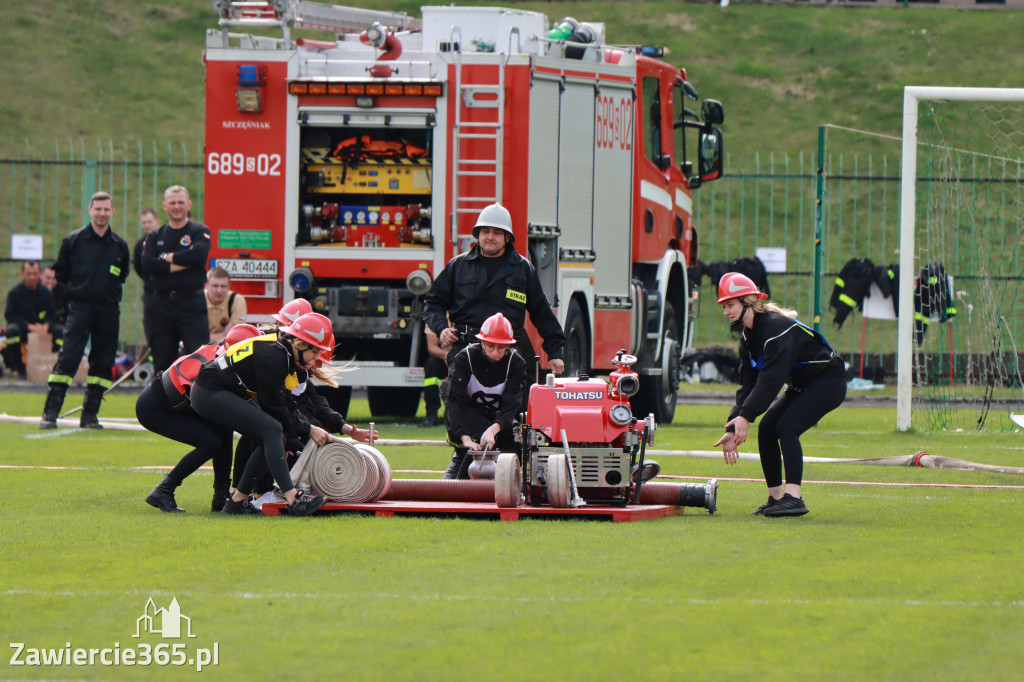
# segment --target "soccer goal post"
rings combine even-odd
[[[1024,89],[937,87],[905,87],[904,96],[900,207],[897,370],[897,429],[924,428],[948,430],[1013,429],[1012,413],[1024,410],[1024,388],[1021,384],[1024,325],[1024,102]]]

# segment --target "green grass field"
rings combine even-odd
[[[174,464],[186,448],[153,435],[129,431],[40,431],[33,425],[2,423],[4,467],[56,466],[69,469],[4,468],[0,512],[0,610],[4,640],[34,648],[134,648],[183,641],[187,655],[217,645],[220,662],[203,670],[204,678],[252,677],[363,680],[483,680],[561,678],[572,680],[721,679],[940,680],[1019,679],[1023,668],[1024,589],[1020,585],[1024,491],[1022,477],[987,473],[807,463],[804,489],[811,515],[776,521],[747,515],[765,496],[758,463],[661,456],[664,474],[722,478],[717,515],[690,508],[681,516],[635,523],[523,520],[516,522],[398,517],[228,518],[208,512],[212,475],[201,470],[179,490],[178,500],[189,514],[163,515],[142,501],[163,474],[140,467]],[[891,408],[844,408],[831,415],[803,438],[808,456],[867,457],[911,454],[917,451],[1019,467],[1024,459],[1022,434],[893,433]],[[1,679],[183,679],[196,674],[187,667],[11,666],[9,649]],[[654,448],[708,450],[728,410],[721,406],[680,406],[675,424],[659,429]],[[149,597],[162,608],[176,596],[196,638],[132,637]],[[448,454],[437,447],[381,447],[394,469],[443,469]],[[39,415],[42,394],[0,393],[0,413]],[[441,429],[421,430],[407,424],[383,423],[378,428],[386,438],[441,437]],[[134,396],[120,393],[107,400],[102,417],[131,417]],[[365,401],[355,400],[349,416],[364,425],[369,414]],[[70,394],[66,407],[76,406],[81,392]]]

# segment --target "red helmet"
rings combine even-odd
[[[328,329],[332,329],[329,338],[329,349],[325,350],[320,353],[320,360],[325,364],[332,364],[331,359],[333,355],[333,348],[335,344],[335,338],[333,332],[333,324],[330,319],[319,313],[313,312],[307,314],[318,319],[326,325]]]
[[[476,336],[479,340],[500,345],[513,345],[516,343],[513,337],[513,330],[509,321],[499,312],[486,319],[483,324],[480,331]]]
[[[323,351],[330,351],[333,347],[333,332],[329,322],[325,323],[323,316],[309,313],[299,317],[290,325],[279,328],[279,332],[299,339]]]
[[[262,335],[259,329],[253,325],[249,324],[238,324],[231,328],[225,336],[224,345],[229,346],[239,343],[247,339],[256,337]]]
[[[729,272],[722,276],[718,285],[718,290],[719,296],[717,303],[722,304],[731,299],[740,298],[750,295],[756,295],[760,300],[767,299],[768,295],[760,291],[752,280],[744,274],[737,272]]]
[[[299,298],[291,301],[283,306],[279,312],[273,315],[273,318],[282,325],[289,325],[301,316],[306,314],[312,312],[312,307],[308,300]]]

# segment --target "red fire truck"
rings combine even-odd
[[[295,0],[256,2],[215,0],[220,28],[208,30],[206,52],[206,222],[214,230],[210,263],[227,269],[257,322],[294,297],[304,297],[334,322],[340,358],[354,358],[357,370],[343,376],[346,384],[366,387],[373,413],[412,416],[418,407],[425,345],[421,315],[423,295],[451,257],[471,247],[474,219],[483,207],[498,201],[511,210],[516,248],[533,261],[567,337],[567,374],[575,375],[611,372],[608,362],[621,348],[638,357],[641,390],[631,399],[635,412],[669,422],[673,418],[682,350],[688,346],[698,302],[686,270],[697,258],[697,232],[692,220],[691,190],[722,174],[722,106],[704,99],[699,115],[685,105],[698,97],[684,70],[667,64],[653,47],[606,45],[603,25],[564,20],[552,27],[543,13],[493,7],[422,7],[422,18]],[[333,41],[294,37],[295,28],[329,31]],[[532,344],[540,350],[539,336],[529,328]]]

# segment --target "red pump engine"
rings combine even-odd
[[[521,450],[519,456],[509,453],[500,456],[496,465],[495,492],[498,506],[518,506],[525,491],[531,505],[545,502],[556,507],[582,506],[588,501],[602,504],[627,505],[635,488],[631,472],[642,468],[649,478],[656,474],[657,463],[643,463],[643,448],[652,441],[656,423],[652,415],[641,421],[633,417],[628,399],[639,390],[639,377],[630,367],[638,360],[621,349],[612,361],[616,368],[607,381],[581,376],[562,379],[549,375],[546,383],[531,386],[527,413],[518,433]]]

